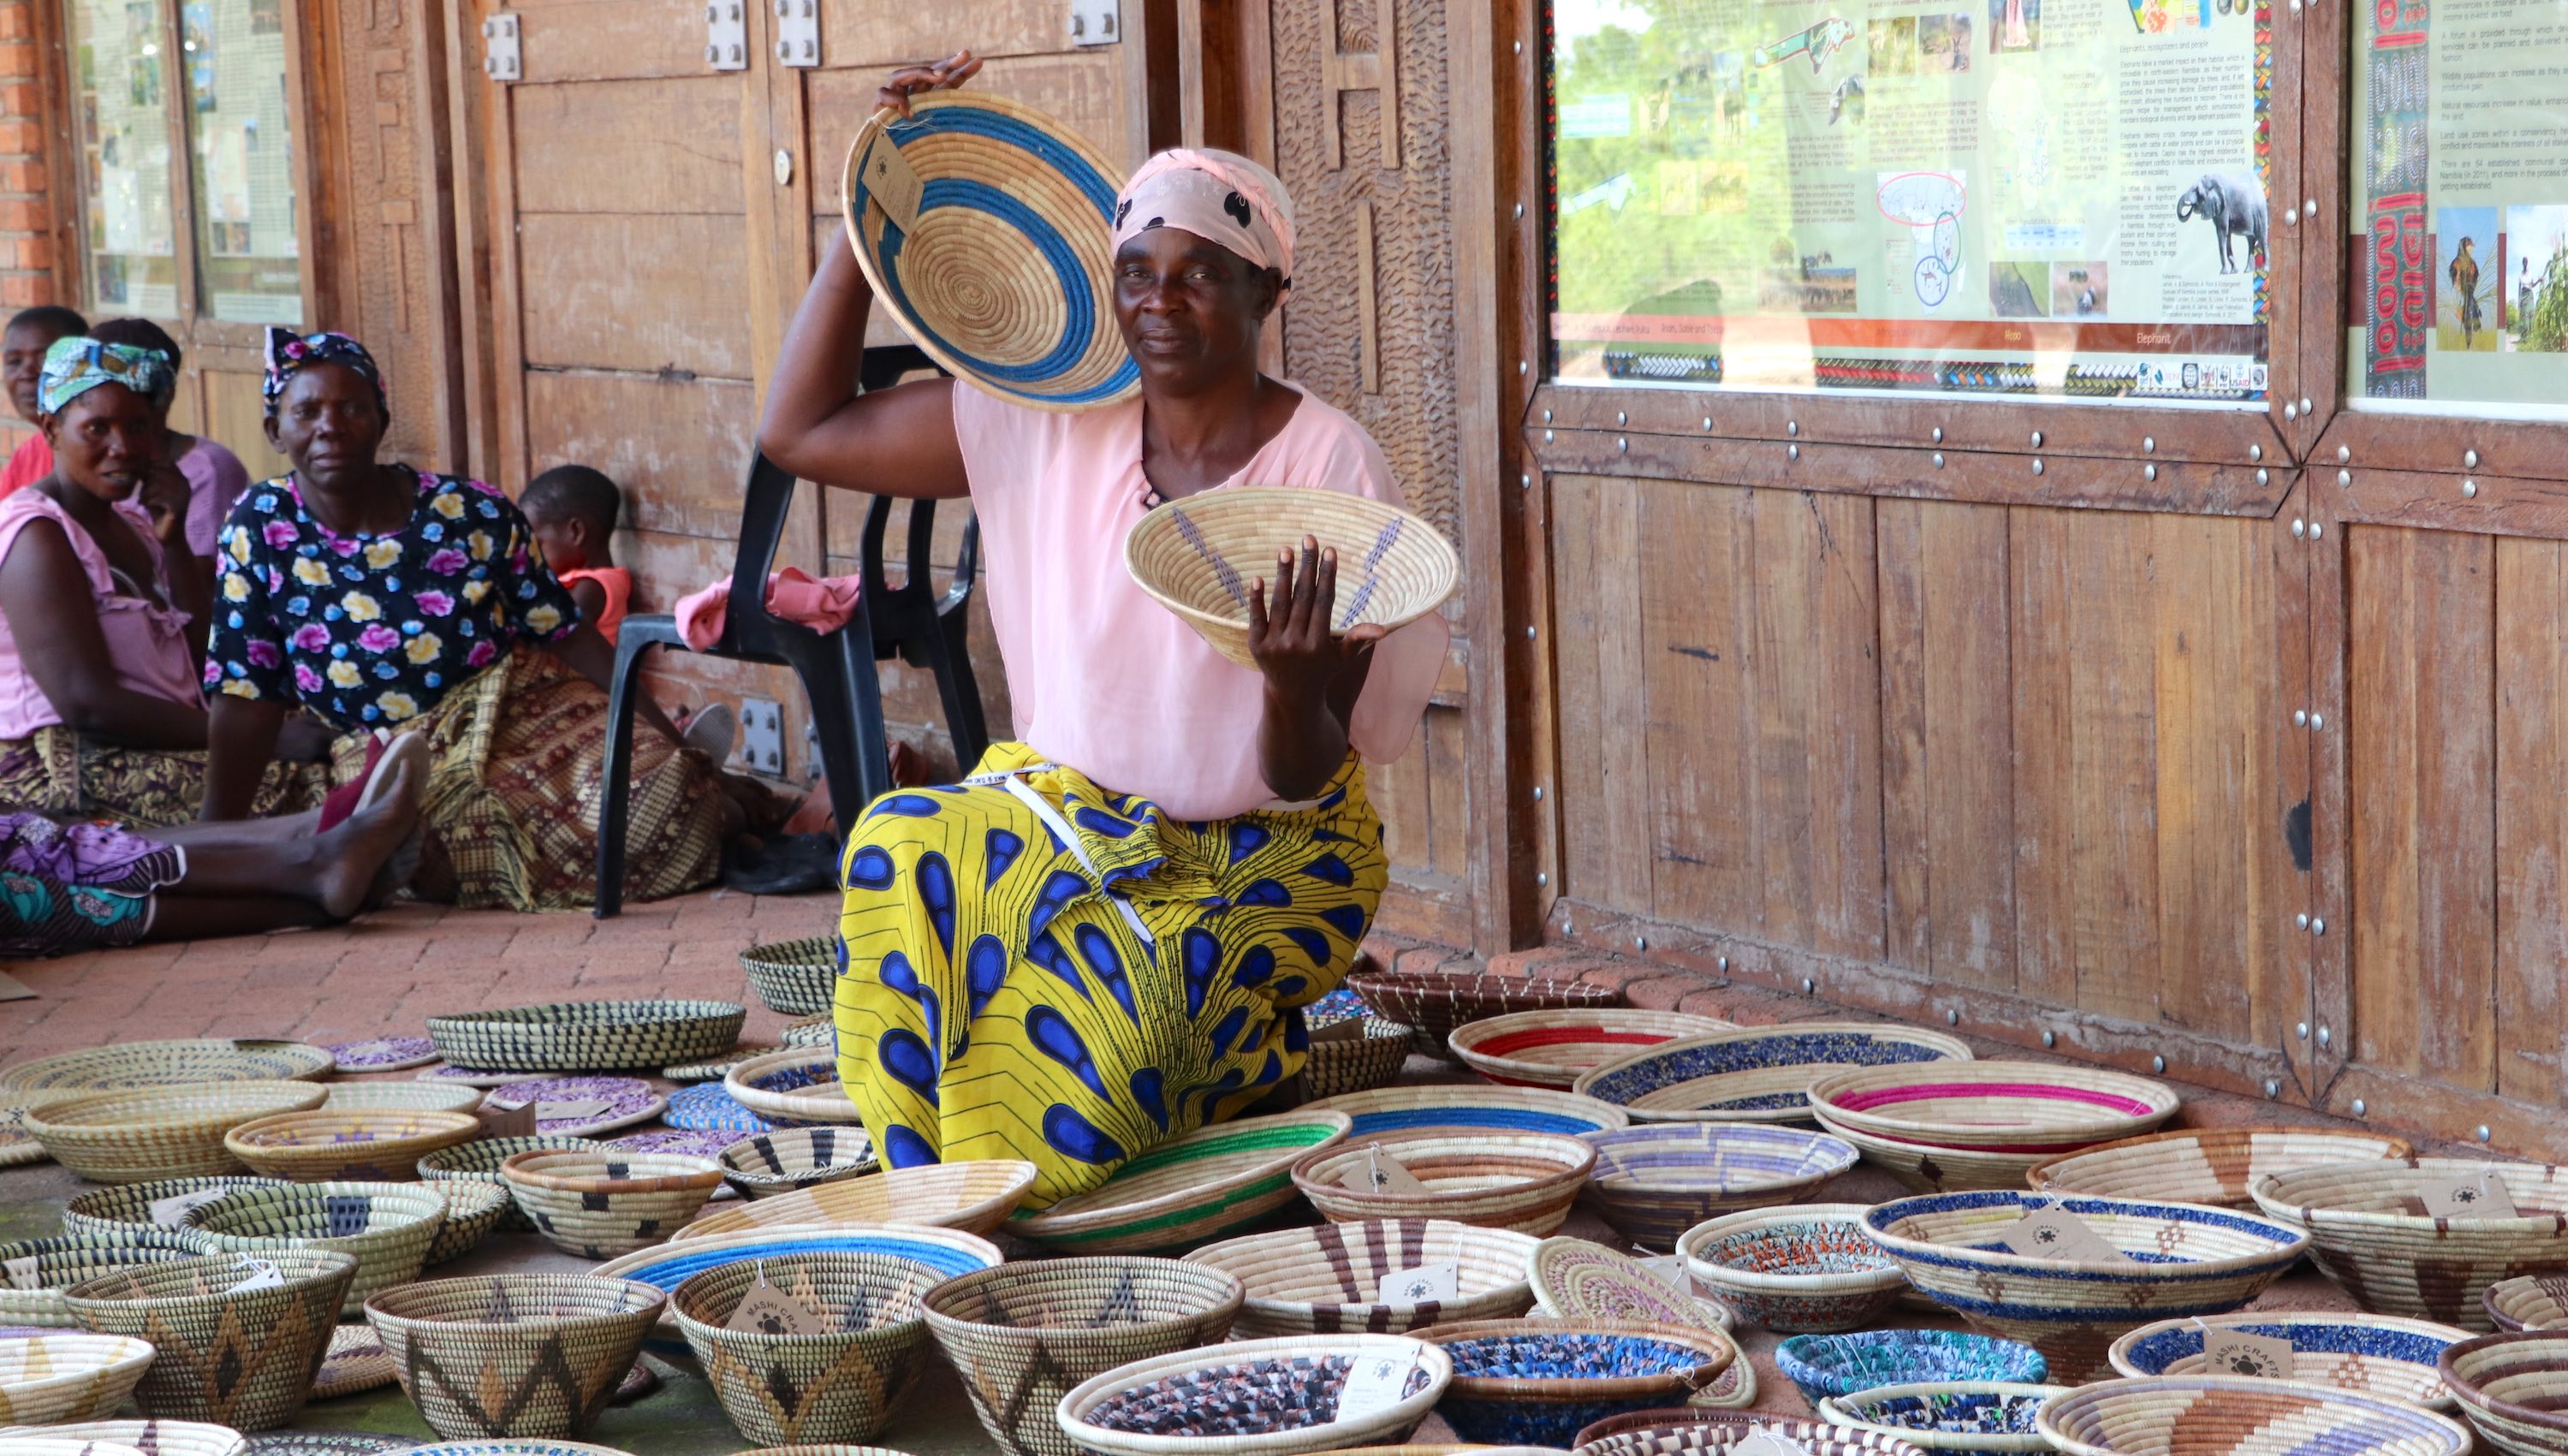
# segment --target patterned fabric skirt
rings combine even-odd
[[[68,728],[54,725],[21,739],[0,739],[0,803],[57,815],[110,817],[131,824],[159,827],[196,820],[204,793],[205,750],[128,748],[85,739]],[[294,814],[318,805],[334,783],[328,764],[270,762],[253,797],[253,817]]]
[[[153,917],[153,892],[177,881],[185,870],[182,850],[112,826],[86,823],[61,825],[37,813],[0,813],[0,958],[33,958],[78,950],[132,945],[149,932]]]
[[[1366,797],[1361,762],[1352,756],[1312,808],[1253,812],[1213,823],[1173,821],[1151,802],[1103,790],[1077,771],[1048,764],[1021,743],[1000,742],[963,786],[896,792],[875,801],[851,834],[842,862],[841,969],[833,1013],[841,1077],[889,1167],[963,1159],[1028,1159],[1042,1170],[1028,1203],[1035,1209],[1101,1184],[1126,1159],[1166,1140],[1236,1114],[1300,1068],[1309,1040],[1300,1009],[1332,992],[1350,969],[1388,881],[1380,821]]]
[[[547,651],[523,646],[449,693],[436,709],[401,728],[426,734],[434,756],[423,803],[429,834],[443,851],[444,868],[433,854],[413,889],[422,899],[468,907],[543,911],[588,908],[593,902],[595,854],[608,720],[606,694]],[[710,884],[720,871],[724,799],[716,779],[655,732],[636,730],[632,757],[624,896],[629,902],[665,898]],[[341,753],[363,756],[362,736],[341,741]]]

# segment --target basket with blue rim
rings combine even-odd
[[[2456,1405],[2437,1365],[2443,1350],[2471,1336],[2462,1328],[2419,1319],[2336,1311],[2262,1311],[2162,1320],[2124,1334],[2107,1351],[2114,1370],[2130,1378],[2208,1373],[2284,1378],[2329,1385],[2452,1413]],[[2249,1363],[2215,1367],[2206,1361],[2206,1342],[2230,1330],[2289,1343],[2288,1366],[2265,1365],[2269,1351],[2252,1347],[2242,1358]]]
[[[1828,1073],[1850,1067],[1970,1059],[1971,1049],[1958,1039],[1942,1033],[1884,1023],[1854,1022],[1806,1022],[1723,1031],[1661,1043],[1591,1069],[1578,1077],[1571,1090],[1622,1107],[1637,1121],[1809,1122],[1813,1116],[1805,1093],[1811,1082]]]
[[[1629,1127],[1631,1118],[1621,1109],[1584,1096],[1541,1089],[1474,1084],[1429,1084],[1391,1087],[1327,1098],[1307,1104],[1303,1110],[1342,1112],[1351,1119],[1350,1139],[1357,1140],[1421,1131],[1466,1129],[1580,1135]]]

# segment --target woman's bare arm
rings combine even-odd
[[[26,524],[0,565],[0,605],[27,670],[65,725],[84,736],[123,746],[153,749],[198,748],[206,744],[206,717],[198,708],[132,690],[120,680],[107,646],[88,579],[63,529],[51,519],[40,519]]]
[[[934,380],[857,395],[872,291],[848,246],[829,246],[783,342],[759,436],[760,448],[770,459],[799,476],[828,485],[910,498],[952,498],[967,494],[963,457],[955,435],[950,380]],[[981,67],[967,50],[941,65],[897,70],[877,95],[878,104],[908,113],[908,98],[918,92],[959,86]]]

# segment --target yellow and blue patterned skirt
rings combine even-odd
[[[1246,1108],[1300,1068],[1309,1041],[1300,1009],[1335,990],[1350,969],[1387,883],[1381,823],[1365,795],[1362,764],[1352,755],[1313,806],[1203,822],[1174,821],[1148,800],[1109,792],[1017,743],[1000,742],[964,785],[896,792],[875,801],[849,838],[842,861],[841,963],[834,1008],[839,1073],[888,1167],[968,1159],[1028,1159],[1042,1170],[1027,1206],[1035,1209],[1100,1185],[1129,1156]]]

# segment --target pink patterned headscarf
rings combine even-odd
[[[1130,238],[1155,227],[1175,227],[1225,247],[1257,267],[1277,269],[1284,281],[1277,305],[1291,292],[1295,243],[1291,201],[1281,181],[1271,171],[1247,157],[1226,150],[1175,148],[1153,155],[1133,175],[1118,199],[1114,245],[1118,249]]]

